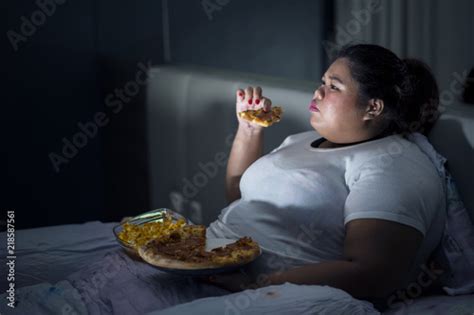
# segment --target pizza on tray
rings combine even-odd
[[[258,244],[248,237],[243,237],[232,243],[225,246],[206,251],[206,228],[202,225],[186,225],[164,237],[151,240],[143,246],[138,249],[140,257],[150,264],[159,267],[171,269],[191,270],[204,269],[211,269],[245,264],[254,260],[260,253],[260,249]]]
[[[272,126],[271,125],[280,121],[282,116],[282,108],[279,106],[274,106],[270,111],[266,112],[262,108],[255,110],[248,110],[242,111],[238,113],[239,117],[246,120],[260,125],[264,127]]]

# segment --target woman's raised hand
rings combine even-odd
[[[240,117],[239,113],[247,110],[265,108],[271,116],[271,101],[262,96],[262,90],[259,86],[254,88],[249,86],[245,91],[239,88],[236,92],[236,114],[239,124],[232,146],[227,165],[226,178],[226,191],[227,201],[232,202],[241,198],[240,186],[240,180],[245,170],[263,154],[263,137],[264,139],[263,127],[257,124]]]
[[[262,88],[258,86],[254,87],[249,86],[245,90],[239,89],[236,92],[236,110],[237,118],[239,122],[239,127],[241,127],[251,131],[261,131],[264,127],[246,120],[239,117],[238,113],[242,111],[251,110],[256,110],[262,108],[266,112],[270,112],[272,103],[270,99],[267,98],[262,95]]]

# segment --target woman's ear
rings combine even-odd
[[[367,106],[365,110],[365,114],[364,115],[363,120],[372,120],[379,116],[380,116],[383,111],[384,107],[384,103],[383,100],[379,99],[370,99]]]

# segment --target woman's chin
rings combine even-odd
[[[317,131],[318,131],[319,133],[318,128],[320,125],[320,121],[319,123],[317,116],[316,118],[314,114],[312,114],[310,118],[310,123],[313,128]]]

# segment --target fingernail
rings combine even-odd
[[[244,94],[242,92],[239,92],[238,94],[241,98]]]
[[[252,99],[249,99],[248,102],[248,104],[252,104]]]
[[[258,105],[260,103],[260,99],[258,99],[254,102]]]

